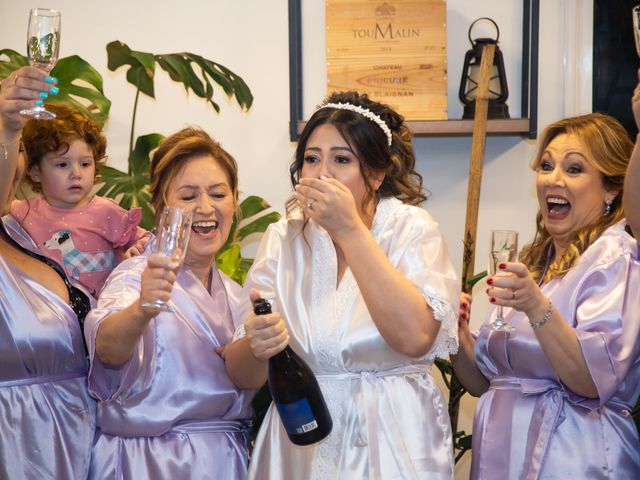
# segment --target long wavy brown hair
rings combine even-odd
[[[563,119],[548,126],[543,134],[538,151],[532,163],[533,171],[539,171],[542,157],[549,144],[558,136],[564,134],[573,135],[579,138],[585,149],[585,157],[601,174],[605,189],[618,192],[611,205],[610,213],[605,216],[603,204],[603,214],[596,222],[577,231],[572,242],[558,259],[553,259],[555,254],[552,239],[542,220],[542,212],[538,212],[536,220],[537,230],[533,241],[524,247],[520,255],[520,261],[526,265],[534,278],[544,283],[563,276],[571,269],[581,255],[607,228],[621,220],[624,215],[622,202],[624,179],[633,145],[624,127],[613,117],[598,113],[584,115]]]
[[[290,166],[291,183],[295,187],[299,181],[308,140],[316,128],[326,123],[334,126],[357,156],[367,192],[361,206],[363,210],[375,198],[395,197],[408,204],[419,205],[427,199],[422,185],[423,181],[422,177],[415,169],[415,156],[411,140],[411,133],[404,123],[404,118],[390,107],[372,100],[365,94],[350,91],[333,93],[325,99],[322,105],[329,103],[346,103],[367,109],[381,118],[392,132],[392,144],[388,145],[386,135],[379,125],[356,112],[328,107],[320,108],[314,113],[306,124],[298,142],[294,160]],[[383,171],[386,176],[376,192],[370,182],[370,176]],[[298,208],[294,198],[287,200],[286,209],[288,216]]]

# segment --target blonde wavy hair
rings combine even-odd
[[[537,230],[533,241],[524,247],[520,255],[520,261],[528,267],[534,279],[546,283],[553,279],[562,277],[571,269],[581,255],[607,228],[621,220],[624,215],[622,204],[623,185],[628,162],[633,148],[633,144],[627,132],[617,120],[611,116],[598,113],[584,115],[563,119],[548,126],[543,134],[538,151],[532,163],[533,171],[539,171],[542,157],[549,144],[558,136],[563,134],[572,135],[579,138],[585,149],[585,157],[601,174],[605,190],[618,192],[611,205],[610,213],[604,216],[604,205],[603,214],[596,222],[575,232],[574,239],[559,259],[552,260],[554,253],[552,239],[542,220],[542,214],[539,210],[536,218]]]

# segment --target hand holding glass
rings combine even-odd
[[[187,249],[191,228],[192,217],[190,213],[176,207],[167,207],[163,211],[158,222],[156,230],[156,251],[173,259],[173,261],[179,264],[183,260]],[[142,308],[156,308],[162,311],[173,312],[172,308],[164,301],[159,299],[153,302],[143,302]]]
[[[44,70],[48,73],[52,70],[58,58],[60,45],[61,13],[55,10],[42,8],[33,8],[30,12],[27,39],[27,52],[30,65]],[[19,112],[24,116],[40,119],[55,119],[56,115],[52,112],[47,111],[42,104],[31,109],[24,109]]]
[[[495,275],[498,267],[501,263],[512,262],[516,260],[517,251],[518,233],[514,231],[506,230],[495,230],[491,232],[491,242],[489,264],[491,276]],[[491,325],[492,329],[498,331],[510,331],[514,328],[506,323],[503,317],[503,307],[498,305],[496,318]]]

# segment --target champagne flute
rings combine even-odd
[[[632,10],[633,28],[636,50],[639,57],[640,55],[640,5],[635,5]]]
[[[27,37],[27,51],[30,65],[44,70],[48,73],[52,70],[58,58],[60,43],[61,15],[59,11],[43,8],[32,8],[29,17],[29,23]],[[30,109],[24,109],[19,112],[24,116],[40,119],[53,119],[57,117],[53,112],[47,111],[44,106],[40,105]]]
[[[187,249],[191,229],[192,213],[177,207],[165,207],[158,222],[156,229],[156,251],[171,258],[178,264],[182,262]],[[159,299],[153,302],[143,302],[142,308],[156,308],[168,312],[173,312],[173,309],[164,301]]]
[[[518,233],[510,230],[493,230],[491,233],[491,242],[489,264],[491,276],[495,275],[498,267],[501,263],[512,262],[516,260],[518,237]],[[497,306],[497,313],[496,318],[491,325],[492,329],[498,331],[510,331],[514,328],[506,323],[503,317],[503,306]]]

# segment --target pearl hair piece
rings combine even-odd
[[[366,108],[348,103],[338,102],[340,103],[327,103],[319,106],[316,111],[325,108],[332,108],[340,110],[347,110],[355,112],[361,115],[375,123],[382,129],[387,138],[387,143],[390,148],[392,141],[392,133],[390,129],[381,117]]]

